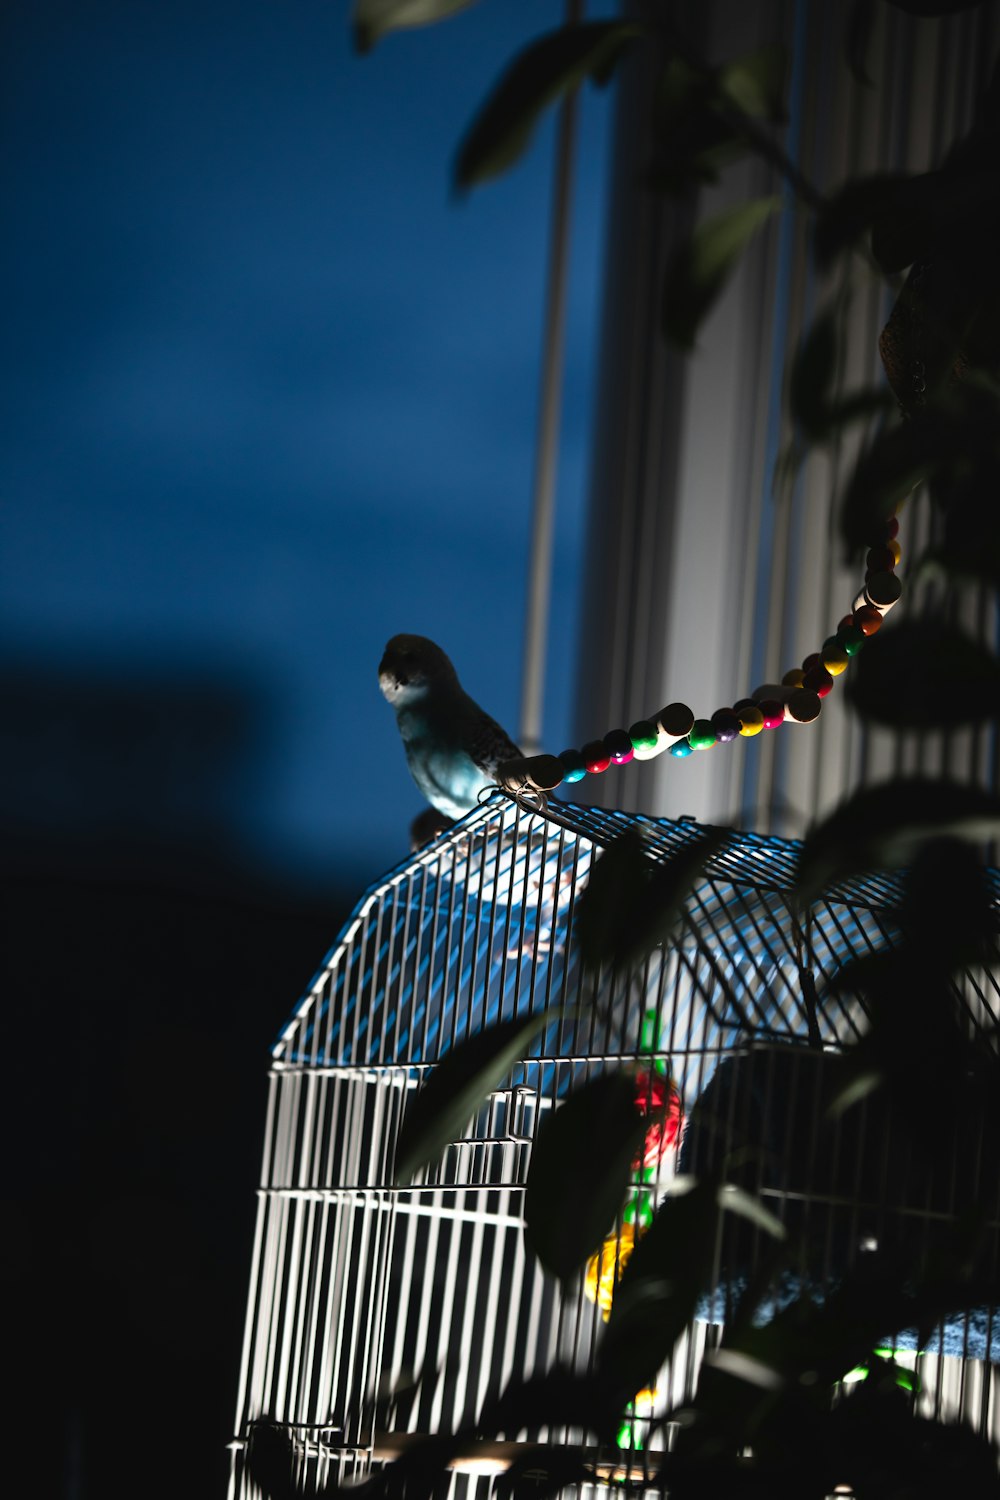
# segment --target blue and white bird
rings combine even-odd
[[[422,795],[443,815],[458,819],[475,807],[483,789],[496,782],[498,765],[520,756],[520,751],[500,726],[463,691],[450,659],[434,642],[423,636],[400,634],[388,641],[379,668],[379,687],[394,711],[411,774]]]

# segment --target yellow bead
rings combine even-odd
[[[833,676],[839,675],[846,670],[849,662],[848,654],[838,645],[824,645],[821,655],[822,666]]]
[[[784,674],[782,678],[782,685],[794,689],[801,687],[804,674],[802,668],[793,668]]]
[[[606,1321],[610,1313],[615,1285],[635,1247],[637,1237],[635,1227],[624,1223],[618,1234],[613,1234],[606,1239],[600,1250],[591,1257],[585,1270],[584,1290],[590,1300],[597,1303]]]
[[[898,565],[901,558],[901,548],[897,538],[891,538],[885,544],[892,553],[894,558],[895,564]]]
[[[764,727],[764,718],[759,708],[755,706],[747,706],[737,711],[740,722],[740,734],[745,737],[753,737],[762,731]]]

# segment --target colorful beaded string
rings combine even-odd
[[[544,754],[508,760],[498,768],[498,782],[511,792],[544,793],[628,762],[649,760],[666,751],[679,759],[741,737],[748,738],[786,723],[809,724],[819,718],[823,699],[867,640],[880,629],[885,616],[901,598],[902,584],[895,571],[901,557],[897,518],[889,517],[867,552],[865,582],[848,613],[822,647],[784,675],[780,684],[765,684],[730,707],[719,708],[710,718],[697,718],[685,703],[671,703],[653,718],[636,721],[628,730],[616,729],[578,749],[567,749],[557,756]]]
[[[620,1224],[589,1259],[584,1274],[584,1293],[598,1306],[605,1321],[610,1315],[615,1288],[633,1251],[653,1219],[662,1166],[669,1151],[678,1149],[684,1122],[682,1102],[664,1054],[655,1051],[659,1016],[656,1008],[645,1011],[640,1038],[640,1054],[649,1054],[652,1064],[635,1074],[635,1107],[640,1115],[649,1117],[642,1144],[633,1162],[628,1196],[621,1210]],[[634,1395],[624,1414],[616,1439],[618,1448],[636,1450],[643,1448],[642,1419],[650,1417],[658,1394],[655,1388],[645,1387]]]

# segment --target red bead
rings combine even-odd
[[[819,653],[814,652],[807,656],[803,661],[802,665],[803,673],[807,674],[816,668],[822,668],[822,662]]]
[[[776,699],[764,699],[757,705],[763,717],[765,729],[773,729],[779,727],[784,721],[784,705]]]
[[[893,516],[888,518],[885,523],[885,534],[888,539],[895,539],[898,534],[899,528],[899,522],[897,517]]]
[[[844,616],[839,622],[837,627],[838,631],[854,623],[854,614],[852,613]]]
[[[808,690],[814,692],[820,697],[824,697],[831,691],[833,684],[833,678],[821,664],[806,672],[803,681],[803,687]]]
[[[588,773],[596,774],[606,771],[611,762],[602,740],[595,740],[584,745],[580,751]]]

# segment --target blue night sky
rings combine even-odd
[[[10,659],[81,676],[205,676],[250,685],[261,726],[239,818],[259,857],[300,873],[338,866],[370,879],[405,853],[408,820],[421,808],[375,675],[384,640],[399,630],[429,634],[449,650],[468,689],[516,735],[552,154],[550,126],[513,174],[457,203],[448,184],[455,144],[494,76],[519,45],[560,22],[561,3],[486,1],[441,27],[389,37],[366,59],[352,53],[348,5],[334,0],[12,0],[5,9],[5,409],[0,548],[0,626]],[[588,89],[583,98],[545,742],[557,751],[568,737],[598,315],[609,99]]]

